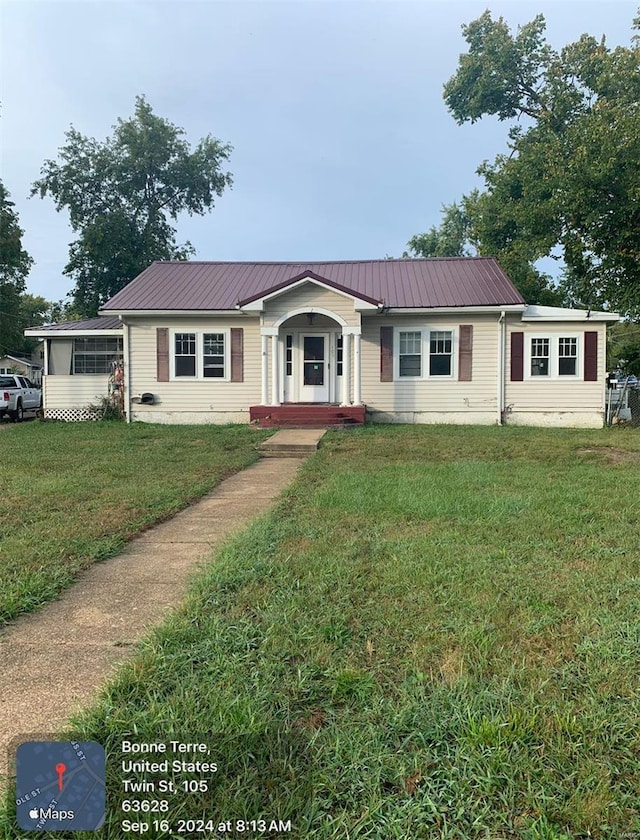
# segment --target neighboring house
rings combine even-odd
[[[42,379],[42,365],[38,364],[27,358],[9,355],[0,357],[0,374],[14,374],[23,376],[27,378],[39,387]]]
[[[119,359],[124,361],[124,402],[128,420],[170,423],[283,422],[360,422],[365,416],[374,421],[433,423],[497,423],[597,427],[604,423],[606,324],[619,320],[616,314],[527,305],[494,258],[445,258],[312,263],[155,262],[101,308],[102,317],[26,331],[46,342],[44,402],[46,417],[80,410],[106,388],[108,372]]]

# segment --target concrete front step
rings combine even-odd
[[[262,456],[271,457],[301,457],[313,453],[318,449],[320,441],[327,429],[305,429],[283,429],[279,431],[260,445],[260,452]]]

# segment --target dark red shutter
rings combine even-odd
[[[243,382],[243,328],[231,328],[231,382]]]
[[[459,364],[458,377],[459,381],[472,381],[472,358],[473,336],[473,325],[460,325],[459,330]]]
[[[584,381],[597,381],[598,377],[598,334],[594,331],[586,331],[584,334]]]
[[[513,332],[511,335],[511,368],[510,377],[511,381],[523,381],[524,377],[524,332]]]
[[[393,382],[393,327],[389,326],[382,326],[380,329],[380,382]]]
[[[169,332],[168,328],[157,328],[157,381],[165,382],[169,380]]]

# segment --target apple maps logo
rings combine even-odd
[[[30,819],[38,821],[59,820],[73,820],[75,817],[74,811],[60,811],[55,809],[49,808],[45,811],[42,807],[41,809],[33,808],[29,810],[29,815]]]
[[[105,752],[103,747],[95,742],[77,742],[31,741],[19,745],[16,755],[16,799],[17,821],[21,829],[28,831],[49,831],[64,830],[89,831],[99,829],[104,822],[106,797],[105,786]]]

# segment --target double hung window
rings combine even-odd
[[[399,377],[420,377],[422,373],[422,333],[419,331],[407,331],[399,333]]]
[[[545,377],[551,379],[578,378],[580,374],[579,361],[581,350],[581,343],[578,336],[564,335],[552,336],[532,336],[529,341],[529,352],[528,369],[530,377]]]
[[[430,334],[430,351],[429,372],[430,376],[450,376],[452,371],[452,333],[449,331],[432,331]]]
[[[223,379],[227,378],[228,364],[228,338],[226,332],[197,332],[174,332],[173,337],[173,375],[175,379],[203,379],[214,378]]]
[[[175,338],[175,373],[176,377],[195,377],[197,357],[196,350],[196,333],[176,333]]]
[[[224,378],[225,372],[225,337],[223,333],[203,333],[203,376],[206,378]]]
[[[577,338],[573,337],[560,337],[558,343],[558,372],[559,376],[573,376],[577,375]]]
[[[397,377],[402,378],[420,378],[451,377],[453,373],[453,330],[416,330],[398,331],[398,350]]]
[[[550,342],[548,338],[536,338],[531,340],[531,376],[549,376],[549,349]]]

